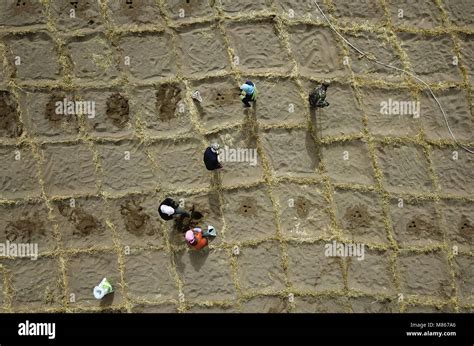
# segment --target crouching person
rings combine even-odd
[[[216,231],[214,227],[209,225],[207,231],[203,232],[200,227],[195,227],[189,230],[185,234],[185,239],[187,244],[191,247],[197,250],[204,248],[209,243],[207,238],[216,236]]]

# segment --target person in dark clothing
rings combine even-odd
[[[161,203],[158,209],[161,218],[168,221],[169,220],[173,219],[174,215],[179,215],[190,216],[190,214],[181,208],[180,208],[178,203],[172,199],[168,197]]]
[[[328,107],[329,103],[325,100],[328,87],[329,87],[329,83],[327,82],[323,82],[321,86],[320,86],[314,90],[309,94],[309,102],[312,108],[321,108]]]
[[[222,168],[222,166],[219,161],[218,159],[219,151],[218,153],[219,148],[219,144],[213,144],[207,148],[204,153],[204,157],[203,159],[207,170],[214,170]]]

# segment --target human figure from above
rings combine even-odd
[[[207,170],[211,170],[210,171],[222,168],[223,167],[221,163],[219,161],[219,148],[220,148],[219,144],[215,143],[214,143],[205,149],[203,160],[205,164]]]
[[[158,209],[161,218],[167,221],[173,219],[174,216],[179,215],[183,215],[189,217],[190,215],[188,212],[183,209],[179,207],[179,203],[178,203],[168,196],[164,201],[162,201]]]
[[[326,97],[328,86],[329,88],[329,83],[328,81],[324,81],[321,85],[313,90],[309,95],[309,102],[311,107],[314,108],[321,108],[328,107],[330,104],[326,101]]]
[[[207,238],[211,237],[215,237],[217,234],[215,228],[209,224],[207,231],[202,231],[201,227],[195,227],[189,230],[185,234],[185,239],[187,244],[191,247],[197,250],[204,248],[209,243]]]
[[[248,80],[246,82],[239,87],[240,93],[240,98],[244,105],[244,108],[250,108],[251,106],[249,102],[255,102],[256,100],[257,95],[257,91],[256,87],[254,83]]]

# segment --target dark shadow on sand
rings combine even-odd
[[[114,298],[114,296],[115,292],[111,292],[101,299],[100,303],[100,307],[108,307],[112,305]]]
[[[323,138],[322,137],[322,128],[320,122],[318,118],[318,113],[316,108],[310,107],[310,117],[312,130],[315,136],[319,139]]]
[[[216,191],[212,191],[208,193],[208,198],[210,210],[214,211],[217,215],[217,216],[221,217],[221,208],[220,210],[221,205],[218,192]]]
[[[315,149],[317,164],[318,165],[321,160],[322,154],[322,147],[320,143],[322,136],[322,129],[319,118],[318,117],[318,113],[316,108],[310,107],[310,114],[311,128],[312,136],[313,136],[315,141],[316,141],[314,150]]]
[[[309,131],[307,133],[306,131],[305,145],[306,149],[311,160],[311,168],[313,169],[317,169],[319,165],[320,161],[320,151],[316,143],[315,144],[315,139]]]
[[[196,271],[198,271],[202,268],[206,261],[209,255],[211,250],[207,246],[199,251],[192,249],[191,248],[188,252],[182,251],[175,253],[175,262],[176,268],[178,272],[183,273],[185,268],[185,265],[182,260],[183,256],[189,254],[191,264]]]

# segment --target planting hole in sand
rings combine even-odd
[[[129,120],[129,104],[127,99],[123,96],[118,93],[111,95],[107,100],[107,105],[106,116],[112,121],[114,125],[122,129]]]
[[[76,232],[72,233],[75,235],[87,235],[96,230],[104,230],[97,218],[87,213],[81,209],[75,209],[71,215],[71,219],[74,223]]]
[[[371,218],[369,214],[366,206],[362,205],[358,205],[356,206],[347,208],[346,211],[345,217],[348,223],[349,229],[355,229],[367,227],[371,224]]]
[[[56,111],[56,104],[57,102],[61,102],[65,99],[64,95],[53,94],[46,105],[45,118],[49,120],[55,124],[55,125],[63,119],[64,115],[60,114]]]
[[[28,15],[34,16],[38,14],[38,4],[34,1],[17,0],[14,7],[12,3],[12,5],[10,5],[14,15],[17,16],[21,15],[23,13],[30,14]]]
[[[415,217],[408,223],[406,227],[408,232],[409,231],[418,233],[425,232],[427,233],[434,229],[433,225],[420,218],[416,217]]]
[[[212,91],[215,92],[216,97],[215,98],[215,102],[220,105],[225,104],[230,104],[236,101],[235,93],[233,90],[229,89],[221,89],[217,90],[218,89]]]
[[[239,207],[238,212],[241,215],[256,215],[257,209],[256,199],[249,197],[245,197],[241,202]]]
[[[186,11],[183,13],[190,12],[192,9],[191,1],[190,0],[186,0],[183,2],[182,0],[181,2],[183,6],[184,11]],[[195,2],[194,0],[193,2]]]
[[[45,113],[44,118],[48,120],[55,126],[59,126],[63,120],[67,122],[72,122],[76,119],[78,114],[83,114],[87,113],[86,108],[92,109],[92,107],[80,107],[80,108],[76,105],[77,101],[75,103],[72,99],[68,101],[66,95],[61,93],[53,93],[46,105]],[[74,106],[71,111],[70,106],[65,105],[71,104]]]
[[[12,95],[6,91],[0,91],[0,135],[11,138],[20,136],[22,132],[22,128],[19,122],[19,118]]]
[[[155,232],[152,227],[151,228],[149,222],[150,218],[149,215],[144,212],[142,206],[138,204],[138,202],[134,200],[128,200],[119,207],[121,208],[120,212],[123,218],[125,225],[127,231],[137,236],[141,236],[144,234],[151,235]]]
[[[181,90],[179,86],[172,84],[165,85],[160,85],[156,93],[156,109],[158,116],[161,121],[169,121],[174,118],[176,118],[176,110],[181,98]]]
[[[105,229],[98,219],[81,208],[77,207],[71,208],[68,203],[62,203],[58,205],[58,209],[61,215],[67,218],[74,226],[73,235],[82,236],[86,236],[90,234],[95,231],[101,232]]]
[[[13,26],[18,27],[27,25],[42,24],[46,22],[45,14],[43,10],[43,4],[39,1],[16,0],[0,1],[0,25],[5,26]]]
[[[296,205],[296,211],[299,218],[303,219],[307,218],[308,214],[309,214],[309,210],[311,203],[307,198],[300,196],[296,199],[295,207]]]
[[[43,235],[45,234],[44,226],[42,221],[38,220],[35,216],[31,218],[21,219],[9,222],[5,227],[6,239],[11,242],[30,243],[32,239],[33,234],[36,233]]]
[[[461,236],[462,236],[467,239],[472,239],[472,238],[474,234],[474,226],[470,224],[469,220],[465,217],[463,215],[463,217],[459,223],[458,227],[461,234]]]

